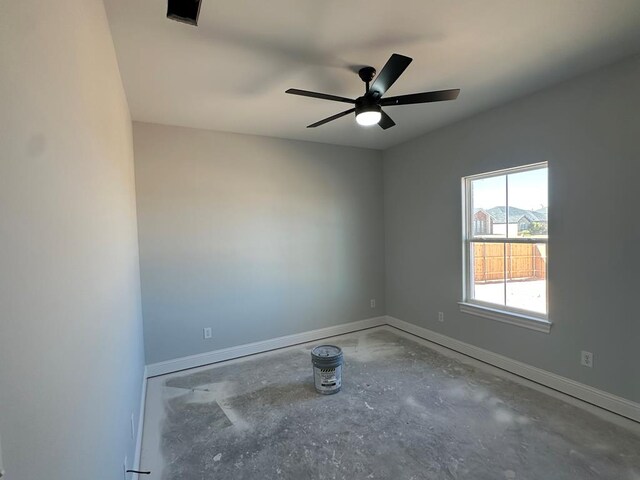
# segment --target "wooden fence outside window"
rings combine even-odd
[[[474,283],[487,283],[508,280],[542,280],[546,278],[546,245],[510,243],[480,243],[474,242],[473,246],[474,260]]]

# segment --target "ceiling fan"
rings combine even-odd
[[[354,112],[359,125],[368,126],[377,124],[385,130],[395,125],[394,121],[383,111],[381,107],[453,100],[458,97],[460,90],[455,89],[418,93],[385,98],[381,98],[400,76],[412,61],[412,58],[394,53],[387,62],[377,77],[375,68],[369,66],[361,68],[358,73],[360,78],[366,85],[365,94],[355,99],[297,89],[288,89],[285,93],[352,104],[356,106],[307,126],[307,128],[315,128]],[[375,78],[373,85],[369,83]]]

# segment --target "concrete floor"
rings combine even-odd
[[[149,480],[260,479],[394,479],[544,480],[591,479],[640,480],[640,435],[636,424],[591,407],[580,408],[581,403],[558,394],[549,395],[510,375],[432,345],[386,326],[330,339],[345,350],[343,390],[334,396],[317,395],[312,384],[310,351],[314,343],[152,379],[149,384],[141,467],[153,470]]]

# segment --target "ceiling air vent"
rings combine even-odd
[[[196,27],[200,10],[201,0],[168,0],[167,18],[192,25]]]

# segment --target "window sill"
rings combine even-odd
[[[552,322],[544,319],[538,318],[524,314],[510,312],[493,308],[465,302],[459,302],[459,307],[461,312],[486,318],[526,328],[545,333],[550,333]]]

